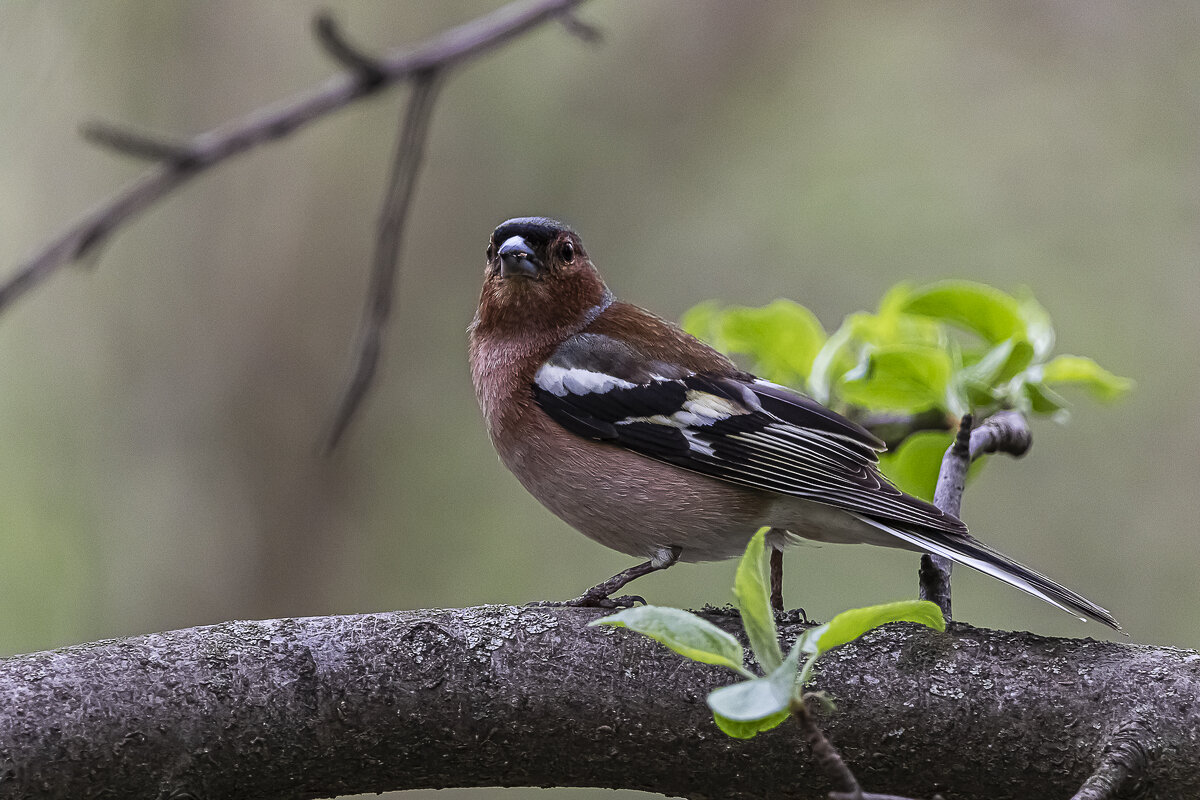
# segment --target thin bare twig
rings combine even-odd
[[[342,64],[357,72],[365,83],[373,85],[382,84],[386,79],[386,73],[379,61],[361,51],[346,40],[333,16],[327,12],[321,12],[314,19],[314,34],[317,40],[330,56]]]
[[[963,416],[954,441],[943,458],[933,504],[944,512],[959,517],[967,472],[971,463],[982,455],[1001,452],[1020,457],[1027,452],[1032,442],[1031,432],[1023,415],[1016,411],[1008,410],[997,412],[972,431],[973,417],[969,414]],[[919,597],[938,604],[947,620],[952,619],[951,584],[952,561],[934,554],[923,554],[919,571]]]
[[[1009,410],[995,413],[988,418],[977,428],[970,433],[970,456],[972,461],[983,455],[1001,452],[1017,457],[1023,456],[1032,445],[1032,436],[1025,418],[1020,412]]]
[[[856,778],[832,743],[826,736],[807,707],[806,701],[801,697],[793,697],[789,705],[789,711],[800,725],[806,742],[819,767],[834,786],[834,791],[851,798],[860,798],[862,794],[861,788]]]
[[[910,798],[892,795],[869,793],[863,792],[855,776],[838,751],[818,724],[803,698],[793,698],[789,705],[789,711],[800,725],[805,741],[818,765],[835,788],[828,794],[829,800],[910,800]]]
[[[383,77],[381,83],[365,77],[360,65],[334,76],[314,88],[276,104],[261,109],[190,139],[182,146],[194,161],[184,168],[171,153],[119,193],[87,213],[17,266],[13,274],[0,285],[0,311],[63,267],[82,258],[122,226],[202,171],[264,143],[282,139],[299,129],[389,85],[429,72],[454,66],[497,47],[581,4],[585,0],[535,0],[509,5],[443,33],[415,47],[393,51],[376,60]],[[126,153],[139,148],[123,148]]]
[[[955,420],[944,412],[936,409],[914,414],[884,413],[868,413],[852,417],[854,421],[866,428],[874,435],[883,440],[890,450],[894,450],[910,436],[925,431],[934,431],[943,432],[953,430],[956,425]]]
[[[155,162],[170,162],[180,169],[196,167],[196,157],[187,144],[168,141],[163,137],[119,127],[100,121],[92,121],[81,125],[80,134],[85,140],[96,145],[110,148],[124,155]]]
[[[380,218],[369,291],[361,327],[359,352],[355,371],[344,393],[325,443],[326,455],[337,446],[370,387],[377,368],[385,329],[391,314],[400,249],[419,171],[424,155],[429,123],[439,83],[439,74],[432,70],[417,77],[405,111],[394,155],[392,173]]]
[[[568,12],[559,17],[564,28],[568,33],[589,44],[595,44],[603,41],[603,34],[599,28],[582,20],[575,13]]]

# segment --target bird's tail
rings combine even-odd
[[[918,549],[958,562],[1003,581],[1083,619],[1092,618],[1118,631],[1122,628],[1110,612],[1073,591],[996,551],[966,534],[951,534],[940,531],[878,520],[856,514],[861,520],[898,538]]]

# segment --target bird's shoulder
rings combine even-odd
[[[726,356],[685,331],[677,325],[633,304],[615,300],[577,335],[584,337],[583,344],[567,340],[562,346],[578,351],[596,347],[602,354],[617,349],[624,352],[618,364],[635,368],[638,362],[653,362],[659,366],[671,365],[675,372],[701,373],[732,377],[752,377],[742,371]]]

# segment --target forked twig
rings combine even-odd
[[[329,17],[316,18],[316,35],[322,47],[349,69],[306,91],[179,143],[104,123],[91,123],[83,128],[86,139],[125,154],[155,162],[146,172],[105,202],[85,214],[19,264],[13,273],[0,284],[0,312],[65,266],[92,256],[115,232],[176,189],[205,170],[267,142],[278,141],[313,122],[356,101],[402,81],[428,78],[495,48],[579,6],[585,0],[533,0],[508,4],[496,11],[446,31],[414,47],[394,50],[374,60],[347,43]],[[376,260],[377,266],[387,246],[398,251],[402,222],[394,232],[394,247],[385,241],[382,226]],[[432,101],[433,83],[414,91],[414,96],[424,94],[424,105]],[[369,310],[366,326],[387,320],[386,308],[381,316]],[[356,375],[365,374],[368,384],[373,369],[364,371],[360,364],[373,359],[363,355]],[[420,161],[419,154],[402,168],[415,170]],[[383,282],[376,268],[372,286]],[[373,337],[364,336],[364,354]],[[414,118],[418,121],[429,114],[427,109]],[[394,183],[404,187],[403,173]],[[378,303],[372,299],[368,309],[374,309]],[[347,394],[358,390],[353,383]],[[405,199],[401,213],[409,206]]]

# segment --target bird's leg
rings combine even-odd
[[[781,548],[773,548],[770,557],[770,588],[771,594],[770,598],[771,608],[778,613],[784,611],[784,606],[782,592],[783,558],[783,552]]]
[[[656,571],[663,570],[677,562],[681,552],[681,547],[673,546],[661,548],[650,561],[628,568],[583,593],[580,597],[566,601],[541,601],[530,605],[549,606],[614,608],[632,607],[637,601],[645,604],[645,599],[637,595],[614,597],[610,596],[635,579]]]
[[[782,546],[772,548],[770,559],[770,601],[771,607],[778,623],[794,623],[798,622],[806,624],[810,622],[803,608],[798,608],[793,612],[785,612],[782,594],[783,557]]]

